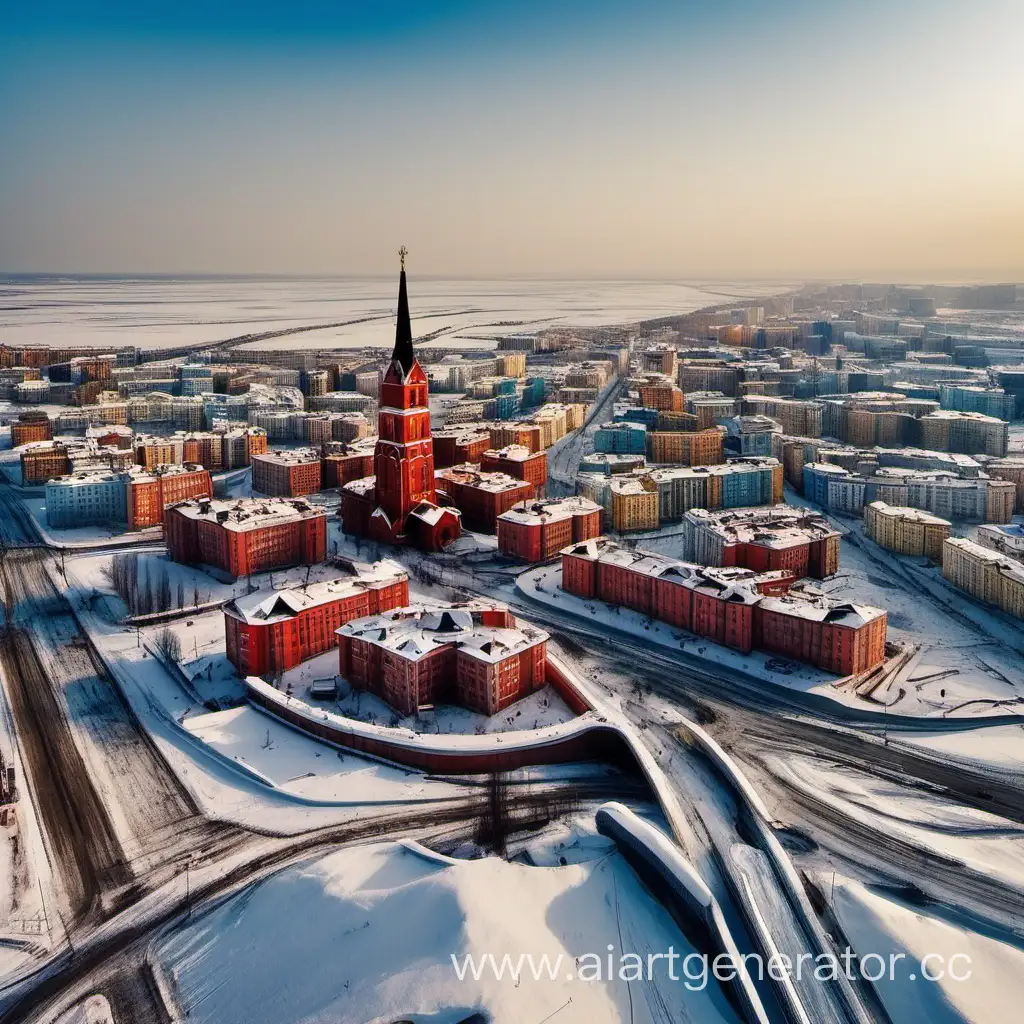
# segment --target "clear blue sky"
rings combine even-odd
[[[398,244],[407,244],[420,274],[538,273],[613,276],[1024,277],[1024,75],[1020,73],[1024,4],[1017,0],[815,0],[567,2],[210,3],[7,4],[0,33],[0,271],[390,272]]]

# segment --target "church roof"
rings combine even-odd
[[[411,323],[407,290],[406,273],[403,266],[400,276],[395,345],[392,355],[392,361],[400,364],[403,378],[408,376],[415,361],[412,340]]]

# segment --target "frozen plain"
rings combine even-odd
[[[263,347],[332,348],[389,347],[394,337],[394,278],[285,279],[229,278],[83,278],[23,277],[0,279],[0,341],[11,345],[30,344],[114,346],[136,345],[144,349],[207,344],[266,331],[344,323],[266,342]],[[488,347],[497,336],[559,325],[592,327],[681,314],[710,304],[737,301],[785,289],[781,284],[712,282],[581,281],[525,278],[500,281],[420,277],[412,268],[413,327],[416,337],[439,334],[437,343],[450,347]]]

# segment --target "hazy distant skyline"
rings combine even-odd
[[[841,3],[745,0],[525,3],[396,0],[392,4],[185,2],[157,13],[128,4],[26,5],[5,11],[0,47],[0,272],[375,274],[394,272],[398,245],[410,248],[410,269],[421,275],[729,278],[1024,279],[1024,76],[1019,71],[1024,7],[1018,0],[868,0]]]

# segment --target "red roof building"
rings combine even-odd
[[[547,459],[545,451],[533,452],[528,447],[519,445],[509,445],[501,449],[488,449],[480,456],[480,469],[485,472],[500,472],[534,485],[537,495],[543,495],[547,479]]]
[[[252,473],[252,488],[256,493],[284,497],[300,497],[319,492],[321,488],[321,457],[319,449],[309,448],[276,450],[251,457]]]
[[[809,576],[823,580],[839,571],[840,535],[823,514],[812,510],[783,505],[777,506],[722,509],[692,509],[683,514],[683,558],[704,565],[741,566],[758,571],[789,569],[799,578]]]
[[[602,506],[578,495],[564,498],[522,502],[497,517],[498,549],[503,554],[529,562],[539,562],[554,558],[566,546],[600,536],[602,524]]]
[[[302,564],[314,564],[326,558],[327,518],[325,509],[301,499],[255,499],[221,500],[184,501],[165,510],[165,539],[171,560],[187,564],[206,564],[220,569],[234,577]]]
[[[352,481],[372,476],[373,472],[375,443],[373,439],[366,438],[349,442],[333,441],[324,445],[321,462],[322,488],[342,487]]]
[[[29,411],[21,414],[11,426],[11,445],[15,448],[28,443],[40,441],[48,441],[52,439],[52,428],[50,419],[45,413],[38,411]]]
[[[408,576],[399,564],[391,561],[382,561],[370,566],[355,566],[352,576],[269,593],[261,590],[236,598],[223,607],[227,656],[240,675],[271,675],[289,670],[302,662],[337,646],[337,629],[350,621],[405,606],[409,603]]]
[[[795,576],[787,569],[760,573],[741,567],[706,567],[619,546],[603,537],[567,547],[562,553],[562,589],[577,596],[624,606],[740,651],[767,650],[801,660],[841,676],[866,672],[885,660],[886,611],[834,600],[822,595],[790,591]]]
[[[435,469],[439,469],[467,463],[479,463],[484,453],[492,447],[490,432],[472,426],[443,428],[433,433],[435,460]]]
[[[150,471],[141,470],[126,475],[127,522],[130,529],[142,529],[162,524],[167,506],[191,499],[213,498],[213,483],[210,473],[198,464],[156,466]]]
[[[457,704],[491,716],[546,685],[546,643],[549,635],[534,626],[519,625],[504,605],[479,601],[465,603],[407,607],[347,623],[339,629],[339,672],[356,688],[370,690],[402,714],[411,716],[427,705]]]
[[[759,604],[756,643],[759,648],[812,664],[841,676],[868,671],[884,661],[887,629],[887,614],[880,609],[846,602],[836,602],[824,597],[813,599],[795,595],[787,597],[766,598]]]
[[[438,487],[451,503],[460,510],[463,522],[467,529],[493,534],[497,529],[497,517],[520,502],[535,497],[534,485],[502,473],[486,473],[469,464],[440,470],[437,474]]]

